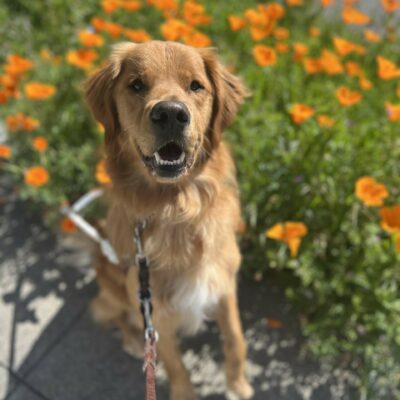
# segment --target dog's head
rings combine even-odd
[[[120,156],[124,154],[125,159],[141,160],[141,163],[135,163],[135,168],[140,168],[148,178],[161,182],[171,183],[190,173],[193,167],[209,156],[220,143],[222,131],[232,122],[243,99],[245,92],[240,80],[226,70],[218,61],[213,51],[209,49],[198,49],[172,42],[152,41],[144,44],[122,43],[115,46],[107,64],[89,78],[86,84],[86,98],[96,119],[104,125],[106,134],[106,150]]]

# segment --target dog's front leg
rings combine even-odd
[[[157,350],[167,372],[170,384],[170,400],[195,400],[196,398],[193,387],[190,381],[189,373],[183,363],[177,336],[176,331],[172,326],[174,325],[171,320],[158,319],[155,313],[154,320],[155,326],[158,331],[160,336],[157,345]]]
[[[247,399],[251,398],[253,394],[253,390],[248,381],[245,375],[246,359],[247,352],[240,319],[236,296],[237,294],[233,293],[221,298],[217,312],[217,320],[222,336],[225,360],[225,366],[228,389],[241,399]]]

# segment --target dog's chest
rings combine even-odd
[[[207,240],[206,236],[201,231],[195,230],[189,226],[184,224],[179,224],[171,225],[164,223],[159,225],[152,230],[145,240],[144,247],[147,255],[156,268],[160,269],[163,268],[185,270],[202,261],[206,255]]]
[[[210,317],[217,303],[221,293],[218,275],[218,267],[214,260],[210,260],[206,238],[200,233],[183,226],[172,228],[162,226],[146,238],[145,249],[154,268],[155,290],[155,294],[160,296],[168,311],[180,314],[184,323],[185,331],[196,331],[200,326],[203,320]]]

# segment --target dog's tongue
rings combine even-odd
[[[163,160],[172,161],[179,159],[182,153],[182,150],[178,144],[171,142],[169,143],[158,150],[158,153]]]

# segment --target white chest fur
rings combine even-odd
[[[188,332],[194,332],[198,330],[203,320],[211,317],[212,312],[217,304],[220,295],[214,290],[214,286],[210,280],[202,277],[197,280],[185,280],[184,276],[175,282],[172,296],[170,299],[170,305],[172,310],[181,314],[184,324],[184,330]]]

